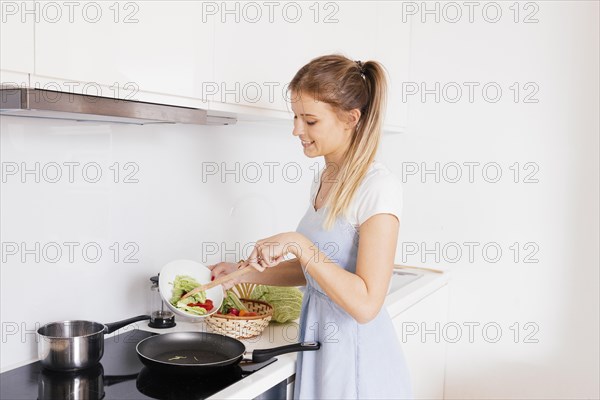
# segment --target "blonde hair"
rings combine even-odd
[[[353,133],[350,144],[345,154],[336,179],[333,184],[326,204],[330,206],[325,222],[324,227],[329,230],[339,215],[345,215],[356,192],[375,156],[378,149],[386,104],[387,82],[383,66],[375,61],[353,61],[342,55],[334,54],[319,57],[312,60],[298,71],[289,85],[289,90],[299,93],[306,93],[318,101],[322,101],[332,106],[342,121],[350,110],[357,109],[361,111],[361,115]]]

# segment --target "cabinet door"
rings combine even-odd
[[[222,3],[214,16],[215,24],[215,90],[209,98],[212,108],[217,109],[225,104],[239,105],[285,112],[289,111],[286,88],[297,69],[310,60],[307,42],[312,41],[310,32],[305,32],[303,40],[302,30],[308,3],[297,2],[302,17],[297,23],[290,22],[291,11],[283,11],[282,4],[288,3],[280,3],[270,12],[261,5],[257,8],[256,15],[261,15],[257,21],[253,23],[255,17],[245,3],[235,2],[238,10],[229,15],[225,11],[226,3]]]
[[[414,399],[444,399],[445,358],[446,344],[441,332],[447,322],[448,311],[447,306],[449,293],[447,284],[393,319],[394,324],[403,348],[410,372]]]
[[[402,83],[409,80],[410,44],[410,19],[406,22],[402,23],[402,2],[384,2],[378,5],[377,22],[376,21],[377,37],[376,50],[374,58],[382,63],[387,70],[388,78],[388,84],[387,109],[384,129],[391,132],[402,132],[406,129],[408,112],[407,104],[402,99]]]
[[[67,81],[77,81],[78,85],[73,85],[73,91],[93,94],[100,86],[105,96],[151,101],[160,98],[159,94],[177,96],[184,105],[194,105],[193,99],[202,99],[203,82],[213,80],[212,56],[214,28],[211,23],[202,23],[202,6],[200,2],[182,1],[138,1],[134,2],[77,2],[69,16],[64,9],[62,17],[56,23],[42,18],[36,27],[35,44],[36,63],[35,68],[36,80],[43,87],[53,90],[52,83],[63,88]]]
[[[34,68],[34,26],[35,14],[32,13],[34,6],[33,1],[14,2],[10,1],[0,1],[1,10],[0,37],[0,70],[2,70],[1,83],[6,84],[27,84],[27,75],[33,72]]]
[[[270,9],[236,3],[238,8],[231,6],[227,11],[218,7],[215,11],[215,82],[218,87],[211,99],[217,103],[231,103],[285,112],[289,111],[286,88],[296,72],[313,58],[326,54],[340,53],[354,60],[380,60],[391,75],[395,92],[398,84],[404,78],[408,68],[408,28],[398,23],[400,9],[392,2],[354,2],[283,2]],[[403,125],[405,117],[403,110],[397,105],[395,93],[390,104],[395,112],[388,112],[388,122],[393,125]]]

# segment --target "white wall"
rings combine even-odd
[[[445,339],[448,343],[445,394],[448,399],[599,398],[599,328],[598,187],[599,181],[598,2],[534,2],[539,5],[538,24],[514,24],[508,7],[512,2],[503,3],[504,18],[496,24],[485,23],[478,13],[474,24],[413,20],[412,38],[411,81],[424,82],[432,89],[434,82],[481,82],[496,82],[504,89],[500,102],[488,103],[477,90],[473,102],[436,102],[430,94],[423,103],[418,95],[409,97],[409,128],[405,135],[390,137],[383,157],[398,171],[424,161],[428,168],[448,166],[437,184],[432,175],[406,176],[404,217],[401,226],[403,244],[418,243],[419,249],[403,256],[405,264],[435,264],[435,254],[425,254],[422,243],[430,250],[439,242],[439,265],[453,268],[449,321],[462,327],[462,337],[453,344],[456,332],[449,324]],[[538,104],[514,103],[509,86],[514,82],[531,82],[539,85]],[[539,166],[538,183],[514,183],[511,164],[531,162]],[[514,262],[511,244],[533,242],[538,246],[537,263],[523,263],[527,251],[520,250],[519,262]],[[463,178],[457,183],[449,183],[455,175],[450,163],[480,162],[472,183],[468,183],[467,168],[463,165]],[[504,173],[498,183],[487,183],[482,176],[482,164],[497,162]],[[480,328],[488,322],[497,323],[503,333],[498,343],[487,342]],[[503,250],[501,259],[494,263],[482,258],[482,245],[492,242]],[[464,242],[478,242],[472,262]],[[453,264],[455,244],[461,244],[462,258]],[[474,329],[473,343],[469,342],[468,322],[481,324]],[[539,343],[525,343],[525,336],[530,333]],[[515,344],[514,333],[518,321],[520,334]],[[496,332],[490,327],[487,339],[491,341]],[[431,333],[424,340],[436,340]],[[490,168],[488,179],[495,178]]]

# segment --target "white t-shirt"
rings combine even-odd
[[[402,188],[401,181],[383,164],[374,160],[358,188],[352,201],[349,207],[348,214],[349,221],[354,227],[358,227],[372,216],[381,213],[394,215],[400,220],[403,205],[402,196]],[[313,183],[311,189],[311,206],[314,207],[315,198],[320,185],[320,181],[324,168],[319,175],[319,180]]]

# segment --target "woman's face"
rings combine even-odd
[[[327,162],[341,162],[342,156],[349,145],[352,131],[351,125],[340,120],[332,107],[328,104],[324,102],[316,100],[308,94],[292,92],[292,98],[291,107],[294,114],[294,124],[293,135],[300,139],[305,155],[312,158],[319,156],[325,156]]]

